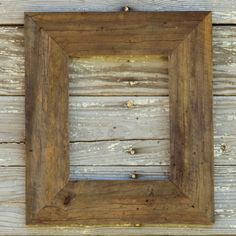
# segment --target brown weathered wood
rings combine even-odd
[[[213,22],[219,24],[225,23],[226,24],[232,24],[236,23],[236,16],[235,12],[236,8],[236,4],[234,0],[224,0],[216,2],[212,0],[197,0],[199,1],[191,0],[161,0],[145,0],[145,2],[138,0],[126,1],[128,2],[113,0],[100,0],[95,2],[94,0],[72,0],[68,1],[58,0],[54,0],[49,2],[45,2],[45,0],[1,0],[0,11],[0,23],[5,25],[16,24],[24,24],[23,13],[29,11],[38,12],[48,12],[52,11],[59,12],[68,12],[73,11],[78,12],[82,11],[101,12],[111,12],[120,11],[124,5],[124,4],[128,4],[131,9],[135,11],[190,11],[212,11],[213,15]]]
[[[87,57],[75,58],[69,62],[69,94],[72,95],[137,95],[146,95],[151,96],[168,95],[168,89],[167,62],[165,57],[151,56],[142,57],[138,56],[124,56],[119,56],[101,57]],[[24,95],[24,48],[23,27],[0,27],[0,57],[1,61],[0,68],[0,95]],[[236,49],[235,45],[236,39],[236,29],[232,26],[213,26],[213,79],[214,95],[236,95],[235,71],[236,59]],[[118,69],[123,73],[117,73]],[[158,72],[158,78],[154,72]]]
[[[25,39],[26,67],[26,95],[25,100],[26,122],[26,131],[25,135],[26,149],[26,187],[27,215],[26,219],[29,224],[38,211],[46,205],[65,184],[68,180],[69,163],[68,156],[69,147],[68,126],[68,87],[67,56],[54,40],[50,38],[46,32],[41,30],[29,17],[26,17]]]
[[[171,146],[170,150],[171,158],[171,178],[176,185],[191,199],[193,203],[192,208],[198,207],[209,219],[213,220],[214,215],[213,192],[214,194],[213,181],[213,138],[212,97],[212,70],[211,31],[209,27],[212,19],[208,15],[186,38],[170,56],[169,79],[170,113],[170,142]]]
[[[120,13],[27,13],[25,21],[26,53],[26,138],[27,170],[26,174],[27,186],[26,190],[27,198],[27,224],[108,224],[143,223],[147,224],[160,223],[174,223],[209,224],[213,221],[213,192],[212,164],[213,148],[212,139],[211,38],[211,14],[207,12],[163,13],[124,12]],[[169,180],[89,181],[68,181],[68,144],[67,125],[68,99],[67,56],[76,57],[87,55],[152,55],[164,53],[169,59],[170,86],[171,128],[171,149],[172,159],[171,174]],[[129,110],[131,105],[126,104]]]

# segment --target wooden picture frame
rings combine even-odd
[[[112,13],[25,13],[26,97],[26,184],[27,224],[53,224],[80,225],[117,224],[160,224],[164,223],[185,224],[210,224],[214,221],[213,184],[213,136],[212,113],[212,81],[211,12],[116,12]],[[118,55],[140,55],[163,54],[168,55],[170,110],[171,172],[169,180],[93,180],[69,181],[68,101],[68,58],[86,55]]]

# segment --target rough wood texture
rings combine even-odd
[[[137,60],[139,58],[133,58],[122,67],[123,75],[121,80],[116,76],[111,78],[110,75],[117,75],[116,67],[120,67],[126,57],[119,59],[116,57],[111,57],[109,61],[104,59],[104,57],[96,57],[88,59],[84,58],[73,60],[70,64],[69,70],[70,76],[69,91],[71,95],[89,94],[93,88],[100,94],[121,94],[137,91],[141,91],[147,94],[151,92],[155,95],[168,95],[168,81],[165,75],[166,71],[166,62],[155,57],[155,60],[164,69],[161,75],[161,79],[156,83],[143,82],[134,78],[124,76],[129,75],[130,71],[134,69],[133,65],[139,65],[148,62],[149,70],[153,71],[151,61],[149,57]],[[0,95],[24,95],[24,48],[23,29],[20,27],[0,27],[0,57],[1,61],[0,68]],[[235,81],[236,75],[236,32],[234,27],[228,26],[222,27],[222,26],[213,27],[213,77],[214,95],[236,95],[236,85]],[[93,77],[99,78],[91,84],[85,83],[81,79],[81,75],[89,83],[89,79],[85,77],[88,72]],[[103,62],[106,67],[106,77],[104,71],[99,70],[98,64],[99,60],[103,60]],[[150,75],[148,71],[142,75],[150,80]],[[81,73],[80,77],[78,73]]]
[[[26,90],[25,103],[25,120],[26,130],[25,134],[26,158],[26,198],[27,206],[26,223],[31,222],[41,209],[53,199],[56,193],[60,192],[68,178],[69,164],[68,109],[68,74],[67,65],[68,57],[55,41],[51,39],[45,31],[41,31],[38,25],[33,22],[31,18],[26,18],[25,22],[27,26],[25,29],[25,65],[26,70],[25,83]]]
[[[152,56],[112,56],[105,56],[75,58],[69,62],[70,94],[77,95],[155,95],[168,95],[168,90],[167,86],[168,80],[168,66],[167,57],[154,55]]]
[[[153,117],[156,117],[161,123],[155,122],[156,127],[147,139],[162,139],[169,138],[168,132],[169,128],[168,123],[166,120],[169,116],[168,101],[168,97],[128,97],[136,103],[136,98],[142,105],[132,109],[128,109],[126,105],[127,97],[114,97],[111,101],[111,97],[70,97],[70,105],[69,109],[70,113],[70,137],[79,137],[77,139],[71,138],[72,141],[100,140],[101,134],[106,134],[106,139],[113,140],[111,139],[124,140],[131,139],[131,134],[134,138],[140,136],[143,131],[145,134],[145,129],[154,129],[149,125],[154,123]],[[25,125],[24,112],[24,97],[8,97],[2,96],[0,100],[0,142],[20,142],[24,141],[24,129]],[[235,116],[236,112],[235,104],[236,102],[236,97],[232,96],[216,96],[214,99],[214,137],[227,143],[228,138],[232,143],[235,136],[236,130]],[[127,127],[122,124],[126,118],[131,125],[133,121],[136,122],[136,117],[140,117],[146,120],[146,124],[137,129],[130,129],[127,133]],[[103,127],[103,121],[99,119],[91,119],[90,115],[94,113],[104,117],[108,113],[110,113],[111,117],[107,117],[108,126]],[[128,135],[122,138],[115,133],[118,128]],[[120,116],[116,121],[114,127],[114,117],[117,117],[117,110],[120,110]],[[94,127],[101,127],[96,132]],[[84,114],[78,119],[80,113]],[[108,105],[106,107],[106,101],[109,101]],[[92,122],[87,122],[88,118]],[[93,136],[89,133],[93,131]],[[231,142],[228,146],[232,146]]]
[[[207,227],[178,227],[172,226],[164,227],[131,227],[135,225],[114,227],[25,227],[24,168],[6,168],[5,166],[16,166],[25,164],[25,157],[24,144],[6,143],[0,144],[0,165],[4,166],[1,170],[2,176],[0,180],[1,185],[0,190],[0,235],[116,235],[230,235],[235,235],[236,215],[236,193],[235,186],[236,178],[235,171],[236,159],[235,116],[236,112],[235,108],[236,100],[231,98],[224,97],[224,95],[236,95],[235,88],[236,49],[235,26],[213,26],[214,94],[223,96],[215,99],[215,112],[218,118],[214,120],[216,125],[215,134],[221,132],[221,136],[215,136],[215,183],[215,222],[213,226]],[[0,95],[24,95],[24,63],[22,27],[0,27]],[[10,23],[23,22],[23,6],[28,9],[54,11],[67,9],[71,7],[75,10],[91,10],[96,11],[117,10],[126,3],[119,1],[91,1],[79,2],[81,7],[76,8],[78,1],[60,3],[56,1],[43,1],[40,6],[34,1],[3,1],[1,8],[2,12],[1,17],[9,20],[0,23],[10,24]],[[220,2],[204,1],[187,1],[187,3],[181,1],[155,1],[133,2],[127,4],[133,4],[145,10],[160,9],[180,10],[184,8],[188,10],[197,10],[213,4],[220,9],[218,13],[213,11],[214,23],[233,22],[229,19],[235,19],[235,1],[224,0]],[[5,114],[0,120],[1,134],[0,132],[1,142],[9,142],[8,130],[14,133],[14,127],[19,134],[13,140],[24,140],[24,118],[23,99],[19,98],[18,106],[14,101],[12,110],[10,103],[18,98],[9,98],[9,105],[6,97],[0,97],[1,103],[1,115]],[[98,158],[104,155],[103,150],[98,150],[99,143],[90,143],[92,149],[98,152]],[[71,148],[74,153],[70,164],[77,163],[75,149],[81,154],[77,147]],[[76,79],[76,75],[72,72],[80,69],[75,62],[71,74]],[[73,83],[70,87],[71,92],[75,93],[77,84]],[[89,162],[96,159],[96,152],[93,157],[89,151]],[[16,120],[14,118],[13,109],[17,109],[15,114]],[[115,161],[116,157],[112,154],[111,159]],[[108,157],[104,163],[110,163]],[[12,198],[12,203],[7,199]],[[229,130],[231,125],[233,131]],[[9,123],[5,119],[10,119]],[[124,143],[124,148],[128,147]]]
[[[211,12],[173,12],[163,13],[123,12],[121,13],[25,13],[26,83],[26,182],[27,224],[83,224],[81,225],[140,223],[150,224],[159,223],[211,224],[214,220],[213,203],[213,137],[212,114],[212,83]],[[96,180],[97,176],[92,180],[88,181],[86,175],[79,181],[69,180],[68,144],[67,128],[68,96],[67,57],[72,57],[109,55],[158,55],[163,53],[168,57],[168,64],[170,99],[170,144],[171,154],[170,177],[165,176],[157,180],[153,176],[154,171],[146,171],[146,175],[149,180],[142,178],[143,173],[136,167],[138,173],[133,173],[131,180],[105,180],[112,174],[106,166],[103,179]],[[129,129],[142,127],[142,120],[147,123],[145,118],[137,116],[127,123],[127,115],[122,123],[126,124]],[[131,109],[143,106],[136,97],[135,102],[130,99],[122,105],[126,107],[128,116]],[[106,117],[111,116],[109,111],[104,118],[95,113],[88,116],[94,120],[102,118],[101,124],[104,128],[108,125]],[[144,129],[143,138],[149,137],[155,130]],[[120,139],[125,139],[127,135],[117,132],[116,137]],[[111,107],[111,101],[106,101],[107,105],[102,105],[103,109]],[[126,175],[135,170],[132,166],[128,173],[122,172]],[[115,121],[119,115],[116,108],[115,113]],[[133,136],[130,131],[131,139],[141,139]],[[120,127],[112,126],[118,132]],[[152,117],[157,123],[158,117]],[[103,141],[107,135],[100,137]],[[87,105],[82,103],[82,109]],[[158,168],[154,168],[158,175]],[[93,107],[88,108],[93,112]],[[82,111],[79,116],[84,116]],[[92,105],[96,104],[95,100]]]
[[[214,195],[213,170],[213,143],[212,92],[212,38],[210,26],[212,18],[208,15],[181,43],[169,56],[169,76],[170,118],[170,143],[171,167],[170,178],[176,186],[180,188],[186,196],[191,199],[193,208],[198,208],[200,212],[213,222],[214,220]]]
[[[113,141],[91,142],[78,142],[70,144],[70,165],[75,167],[78,166],[94,166],[92,167],[101,166],[144,166],[169,165],[170,160],[169,157],[169,140],[136,140],[132,141]],[[214,149],[215,165],[219,166],[220,165],[224,166],[231,165],[236,165],[236,138],[231,136],[224,136],[220,137],[215,137],[215,147]],[[25,148],[24,143],[0,143],[0,166],[25,166]],[[135,149],[135,154],[131,156],[129,152],[130,148]]]
[[[70,11],[78,11],[76,12],[85,11],[102,11],[106,12],[115,11],[120,11],[123,6],[128,4],[133,10],[140,11],[209,11],[213,11],[213,23],[236,23],[236,18],[235,14],[236,8],[235,0],[219,1],[215,2],[211,0],[207,1],[203,0],[196,1],[192,0],[184,0],[170,1],[172,0],[157,1],[147,0],[143,2],[136,0],[126,2],[122,1],[116,1],[100,0],[95,2],[92,0],[71,0],[70,2],[66,2],[61,0],[56,0],[49,4],[46,0],[39,0],[35,1],[31,0],[22,0],[18,1],[14,0],[1,0],[0,11],[0,20],[1,24],[23,24],[23,13],[29,11],[44,11],[49,12],[53,11],[57,12]]]
[[[230,234],[235,235],[236,210],[236,187],[235,183],[236,175],[236,169],[233,165],[232,167],[216,166],[215,169],[215,215],[216,221],[214,225],[206,227],[183,227],[171,226],[167,227],[153,226],[149,227],[144,225],[136,227],[132,224],[123,225],[118,227],[77,227],[33,227],[25,226],[25,196],[24,191],[25,167],[9,167],[0,168],[0,229],[1,235],[32,235],[102,235],[165,235],[215,235],[217,234],[226,235]]]

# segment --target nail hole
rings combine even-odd
[[[69,195],[67,195],[64,199],[64,205],[68,205],[69,204],[71,200],[71,196]]]

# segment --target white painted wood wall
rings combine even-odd
[[[236,0],[201,0],[197,1],[191,0],[148,0],[144,1],[138,0],[72,0],[68,1],[58,0],[0,0],[0,153],[0,235],[218,235],[236,235]],[[214,129],[215,151],[215,211],[216,221],[213,226],[194,227],[173,225],[169,226],[145,226],[137,227],[130,225],[125,226],[75,227],[25,227],[25,203],[24,184],[25,180],[24,125],[24,50],[23,21],[24,11],[119,11],[123,5],[128,5],[135,10],[156,11],[179,11],[208,10],[213,11],[213,16],[214,94]],[[113,178],[126,179],[134,171],[140,174],[140,178],[166,178],[169,171],[168,97],[166,63],[165,58],[154,58],[159,64],[156,72],[152,66],[152,59],[146,58],[148,72],[141,75],[138,71],[143,59],[136,59],[132,65],[132,69],[128,69],[130,74],[135,73],[135,77],[139,82],[130,83],[126,81],[127,75],[114,73],[116,69],[128,70],[123,59],[111,59],[105,62],[100,58],[90,58],[72,61],[70,65],[70,103],[71,169],[71,178]],[[153,74],[158,74],[160,79],[148,86],[141,78],[148,77],[151,82]],[[97,91],[97,96],[101,93],[108,95],[103,97],[88,97],[91,91]],[[134,159],[127,151],[131,147],[135,147],[137,151]],[[129,100],[134,102],[134,108],[128,110],[125,104]],[[81,82],[79,74],[91,74]],[[146,97],[134,97],[133,93],[138,94],[145,93]],[[104,73],[101,69],[105,64],[107,68],[105,80]],[[91,115],[96,115],[97,119],[86,119]],[[117,96],[113,98],[109,97],[115,91]]]

